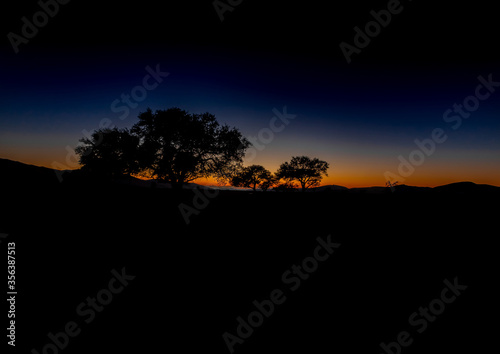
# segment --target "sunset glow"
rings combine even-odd
[[[180,50],[174,46],[169,50],[152,50],[147,60],[138,55],[128,55],[129,50],[107,51],[101,47],[90,55],[81,51],[37,50],[37,62],[30,62],[30,51],[6,57],[6,65],[0,66],[0,75],[12,85],[2,88],[4,103],[0,108],[0,157],[57,169],[77,169],[79,165],[73,150],[79,143],[79,139],[102,127],[130,128],[137,120],[138,114],[149,108],[154,110],[179,107],[193,113],[211,112],[220,123],[235,127],[256,146],[248,150],[243,164],[260,164],[272,172],[294,155],[316,157],[331,164],[327,176],[321,183],[351,187],[385,185],[388,174],[400,183],[421,186],[434,186],[463,180],[500,185],[500,166],[497,162],[500,151],[499,88],[500,76],[495,73],[494,66],[465,64],[452,66],[438,63],[421,67],[409,61],[397,65],[378,61],[347,65],[344,60],[325,61],[277,52],[270,56],[263,50],[234,51],[203,47]],[[441,132],[446,141],[434,143],[430,153],[415,142],[429,142],[434,131]],[[410,173],[400,173],[401,158],[407,161],[418,158]],[[214,184],[211,180],[199,180],[203,184]],[[29,76],[24,70],[30,66]]]

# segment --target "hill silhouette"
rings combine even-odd
[[[478,184],[471,182],[457,182],[441,186],[435,187],[433,190],[437,192],[446,193],[462,193],[477,194],[496,193],[500,193],[500,187],[484,184]]]
[[[219,190],[217,196],[203,199],[204,191],[197,189],[178,190],[119,183],[87,183],[77,171],[69,173],[63,183],[59,183],[54,170],[1,159],[0,163],[2,202],[0,209],[2,217],[1,232],[16,238],[21,252],[19,266],[23,279],[24,300],[22,309],[36,322],[33,345],[39,348],[47,342],[47,332],[59,331],[64,321],[75,318],[75,307],[88,296],[94,296],[109,280],[109,270],[124,268],[137,278],[88,326],[88,333],[106,333],[118,341],[124,337],[163,338],[165,328],[146,326],[152,312],[159,319],[176,323],[171,334],[186,342],[192,340],[193,328],[203,328],[192,319],[208,319],[210,326],[196,334],[204,345],[226,351],[221,335],[226,331],[234,332],[238,316],[246,317],[254,308],[252,300],[265,301],[273,289],[285,289],[287,300],[236,352],[257,352],[270,342],[279,350],[283,345],[292,351],[297,346],[307,353],[313,343],[315,349],[332,344],[332,332],[335,336],[334,345],[346,348],[355,343],[360,351],[371,352],[382,341],[387,343],[408,327],[407,317],[440,293],[444,279],[457,279],[471,288],[434,323],[429,323],[429,333],[415,338],[424,343],[438,327],[443,345],[474,330],[483,330],[490,325],[477,320],[475,314],[487,311],[492,302],[484,294],[494,296],[494,240],[490,235],[497,213],[491,206],[499,195],[474,191],[495,190],[499,187],[462,183],[433,188],[397,186],[395,194],[383,186],[361,189],[323,186],[318,192],[270,193]],[[283,272],[313,255],[319,237],[325,239],[329,235],[342,246],[305,281],[297,292],[291,292],[281,279]],[[364,341],[359,342],[359,318],[377,320],[363,335]],[[100,343],[91,335],[88,340],[74,343],[85,353]],[[180,203],[197,209],[187,225],[179,210]],[[138,351],[152,351],[158,343],[141,340],[136,343]],[[316,321],[316,314],[321,314],[327,321]],[[299,342],[290,342],[290,338],[299,338]],[[39,291],[50,286],[50,291]]]
[[[65,183],[73,185],[83,184],[87,184],[90,182],[82,175],[80,170],[70,170],[60,171],[49,168],[27,164],[7,159],[0,158],[0,187],[11,187],[33,188],[38,187],[55,187]],[[350,188],[337,185],[328,185],[312,188],[307,192],[331,192],[355,194],[382,194],[392,192],[403,194],[411,193],[416,194],[436,193],[447,194],[479,194],[500,193],[500,187],[484,184],[478,184],[468,181],[464,181],[433,187],[421,187],[405,185],[404,184],[395,186],[392,191],[387,187],[379,186]],[[152,181],[139,179],[132,177],[127,177],[117,182],[118,184],[137,187],[148,188],[152,186]],[[198,188],[203,189],[220,187],[209,187],[193,183],[187,183],[184,189],[189,189]],[[171,188],[170,184],[166,183],[155,183],[159,188]],[[65,175],[62,183],[57,175]],[[219,188],[225,190],[233,188],[223,187]],[[91,182],[100,182],[94,180]]]
[[[59,184],[59,180],[54,169],[32,165],[6,159],[0,158],[0,183],[3,187],[7,186],[21,186],[26,187],[35,186],[39,187],[44,186],[55,186]]]

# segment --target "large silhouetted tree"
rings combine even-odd
[[[90,137],[85,137],[79,140],[81,144],[74,150],[79,156],[80,163],[82,166],[82,172],[97,176],[103,179],[114,179],[138,172],[139,166],[137,152],[139,144],[139,138],[131,133],[126,129],[120,130],[115,128],[113,129],[100,129],[93,132]]]
[[[244,187],[251,188],[255,191],[257,187],[259,187],[264,190],[267,190],[272,185],[273,179],[272,173],[260,165],[252,165],[250,166],[241,168],[239,171],[237,171],[230,181],[231,185],[238,187]]]
[[[169,108],[171,109],[153,111],[149,109],[139,115],[139,122],[133,126],[132,131],[140,140],[140,146],[138,152],[140,167],[142,171],[147,170],[151,172],[151,177],[171,183],[175,187],[180,187],[185,183],[199,178],[212,176],[219,179],[228,178],[241,163],[246,150],[250,145],[249,141],[235,128],[219,124],[214,115],[209,113],[199,114],[191,114],[178,108]]]
[[[311,187],[318,186],[323,176],[327,176],[327,169],[329,168],[329,164],[316,158],[312,158],[305,156],[295,156],[288,162],[281,164],[276,174],[277,177],[283,179],[288,182],[296,181],[300,183],[303,191]]]

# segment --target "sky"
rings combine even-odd
[[[433,186],[462,181],[500,185],[500,119],[500,87],[495,88],[495,82],[500,82],[498,54],[494,51],[495,35],[493,8],[452,4],[438,8],[430,2],[400,2],[399,10],[369,43],[347,59],[340,46],[342,42],[354,45],[356,26],[362,29],[374,18],[371,10],[386,15],[391,2],[384,1],[337,5],[274,3],[244,1],[220,18],[211,1],[169,5],[160,8],[152,1],[131,5],[120,3],[103,9],[97,2],[59,4],[58,12],[29,41],[18,45],[16,54],[8,33],[22,34],[23,17],[31,18],[40,8],[36,1],[25,1],[12,9],[2,27],[4,35],[0,55],[0,157],[36,165],[64,169],[79,168],[72,150],[82,137],[106,122],[118,127],[131,127],[142,111],[179,107],[194,113],[211,112],[221,122],[238,128],[244,136],[257,140],[262,148],[247,154],[244,164],[261,164],[272,172],[293,156],[305,155],[327,161],[331,166],[322,183],[355,187],[383,185],[389,180],[410,185]],[[285,111],[294,118],[280,129],[270,130],[277,112]],[[150,90],[143,89],[145,76],[160,72],[146,82]],[[130,95],[130,100],[123,102],[123,95]]]

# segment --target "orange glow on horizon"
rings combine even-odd
[[[321,181],[320,186],[335,185],[351,188],[358,188],[378,186],[385,186],[385,182],[382,177],[377,179],[373,178],[367,178],[356,176],[348,177],[346,176],[341,178],[327,177]],[[422,178],[414,179],[398,183],[402,184],[421,187],[434,187],[451,183],[468,181],[480,184],[487,184],[495,186],[500,186],[500,180],[490,179],[486,178],[480,179],[467,179],[451,178]],[[229,186],[229,184],[220,184],[217,180],[210,178],[205,178],[192,181],[195,183],[206,186]]]
[[[463,166],[458,166],[452,170],[446,166],[441,167],[431,162],[427,164],[416,168],[414,173],[406,178],[398,180],[399,184],[427,187],[433,187],[456,182],[468,181],[480,184],[487,184],[496,186],[500,186],[500,175],[496,166],[477,166],[477,168],[466,168]],[[329,169],[328,176],[323,178],[320,185],[337,185],[352,188],[379,186],[385,186],[386,181],[383,174],[386,169],[395,173],[398,171],[392,166],[384,166],[384,170],[377,166],[364,166],[363,163],[358,164],[353,161],[346,163],[339,161],[339,163]],[[0,157],[27,164],[54,169],[64,169],[65,161],[62,155],[58,160],[35,154],[30,155],[26,154],[12,154],[9,156],[2,156]],[[214,178],[201,178],[193,181],[195,183],[207,186],[230,186],[226,183],[221,183]],[[58,161],[62,167],[56,168],[51,164],[55,161]],[[144,180],[151,179],[144,176],[134,175],[134,177]],[[66,165],[68,170],[77,169],[74,163],[72,166]]]

